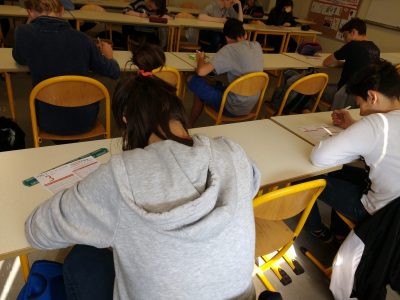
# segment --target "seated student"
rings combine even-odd
[[[371,41],[367,41],[366,30],[366,25],[364,21],[358,18],[353,18],[342,26],[339,31],[343,33],[343,36],[346,44],[325,59],[323,65],[327,67],[333,67],[343,65],[341,76],[336,88],[329,92],[335,96],[324,96],[324,99],[331,98],[332,103],[332,109],[338,109],[350,106],[355,107],[355,102],[354,98],[346,94],[346,84],[352,75],[360,69],[370,64],[378,61],[380,57],[380,49]],[[340,62],[344,59],[344,63]]]
[[[284,0],[278,2],[275,7],[272,8],[268,15],[268,19],[265,22],[265,24],[269,25],[289,27],[292,27],[297,25],[293,15],[293,0]],[[276,36],[272,35],[268,37],[268,45],[273,47],[275,53],[279,53],[282,42],[283,36]],[[288,47],[288,52],[294,52],[297,47],[297,43],[292,39],[290,39]]]
[[[252,16],[254,14],[252,13],[259,13],[262,17],[264,14],[264,13],[262,5],[259,4],[258,1],[254,0],[247,0],[242,2],[245,2],[243,3],[242,4],[243,10],[243,14]]]
[[[25,6],[28,12],[30,23],[17,28],[15,32],[15,45],[13,49],[13,56],[17,63],[23,65],[28,65],[31,73],[33,86],[46,79],[57,76],[66,75],[80,75],[87,76],[90,71],[115,79],[119,77],[120,72],[118,63],[113,59],[113,52],[111,46],[106,43],[101,43],[99,48],[88,36],[72,28],[66,20],[60,18],[63,13],[63,8],[59,0],[25,0]],[[95,126],[99,107],[98,103],[82,107],[72,108],[61,107],[50,105],[37,101],[36,106],[39,127],[48,132],[56,134],[69,135],[87,132]]]
[[[347,110],[337,110],[332,113],[333,124],[345,129],[342,133],[320,142],[313,150],[311,156],[312,163],[317,166],[331,166],[348,163],[361,157],[365,160],[367,170],[346,166],[340,171],[327,175],[327,186],[321,199],[333,208],[354,222],[358,223],[400,196],[400,186],[398,182],[400,175],[400,130],[400,76],[393,65],[385,61],[380,61],[379,63],[367,66],[354,75],[347,84],[347,93],[355,96],[356,103],[360,108],[360,115],[365,116],[355,123]],[[331,236],[328,229],[322,224],[317,205],[314,205],[308,220],[308,224],[315,236],[325,241],[329,241]],[[337,232],[343,238],[346,233]],[[335,224],[338,219],[334,218],[331,223]]]
[[[122,29],[123,37],[126,40],[128,36],[136,42],[141,43],[142,41],[149,42],[154,44],[158,44],[164,47],[166,44],[166,36],[164,28],[158,28],[154,27],[142,26],[122,25]],[[166,6],[166,0],[136,0],[123,10],[123,13],[129,15],[145,18],[147,18],[150,16],[157,16],[164,17],[167,11]]]
[[[248,73],[262,71],[263,69],[263,55],[261,47],[258,42],[251,42],[246,39],[247,35],[243,27],[243,23],[235,19],[228,19],[224,26],[223,31],[227,41],[227,45],[222,48],[207,62],[203,52],[197,54],[197,67],[196,71],[198,75],[193,75],[188,84],[190,90],[194,93],[193,104],[188,126],[192,127],[202,112],[204,104],[211,105],[217,112],[220,107],[222,98],[224,91],[224,87],[210,85],[203,77],[214,71],[217,74],[227,73],[229,83],[235,80],[236,78]],[[258,99],[258,96],[252,96],[248,97],[235,95],[230,92],[225,106],[224,115],[231,116],[236,116],[248,114],[252,110]]]
[[[64,265],[64,282],[69,299],[222,299],[254,299],[255,295],[252,278],[254,264],[255,238],[252,200],[258,190],[260,182],[260,173],[240,146],[222,137],[214,139],[199,135],[189,136],[186,124],[184,108],[173,87],[147,72],[138,72],[126,80],[122,80],[116,88],[112,103],[113,112],[117,125],[121,128],[123,153],[111,156],[111,160],[70,189],[59,193],[35,209],[26,222],[26,237],[35,248],[48,249],[61,248],[76,244],[66,259]],[[156,65],[157,61],[150,61],[153,53],[139,54],[149,59],[147,65]]]
[[[198,15],[199,20],[222,23],[225,23],[228,18],[233,18],[243,22],[243,13],[242,6],[240,0],[216,0],[204,8],[203,12]],[[202,50],[205,52],[211,52],[215,53],[220,48],[220,44],[225,45],[225,40],[224,36],[220,31],[206,30],[201,30],[200,32],[199,39],[207,43],[202,45]]]

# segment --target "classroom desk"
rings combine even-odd
[[[94,141],[13,151],[0,153],[0,201],[1,205],[0,216],[0,260],[28,253],[32,250],[24,237],[24,222],[35,207],[52,195],[39,184],[28,188],[22,184],[23,180],[102,147],[107,147],[112,154],[121,153],[121,139],[106,139]],[[248,122],[208,127],[192,129],[190,133],[199,133],[214,137],[223,135],[240,144],[248,154],[257,164],[262,174],[261,181],[262,185],[273,185],[281,182],[285,182],[317,175],[340,169],[340,166],[332,168],[319,168],[312,165],[308,159],[312,146],[278,125],[269,120],[260,120]],[[98,160],[103,163],[109,160],[110,154],[99,156]]]
[[[23,66],[16,63],[12,56],[12,48],[0,48],[0,73],[5,73],[5,78],[7,93],[11,116],[14,121],[16,117],[14,102],[14,98],[11,77],[10,72],[16,73],[19,72],[29,72],[29,68],[27,66]],[[131,59],[132,53],[129,51],[113,51],[114,58],[118,63],[120,67],[121,71],[133,71],[134,69],[132,65],[127,62]],[[194,67],[181,60],[177,57],[171,53],[166,52],[166,66],[174,67],[180,71],[194,71]]]
[[[319,53],[315,56],[307,56],[297,53],[283,53],[284,55],[303,62],[308,64],[312,67],[317,68],[325,68],[323,65],[323,63],[324,59],[330,55],[332,53]]]
[[[400,64],[400,52],[396,52],[398,53],[381,53],[381,58],[382,58],[390,62],[395,65],[396,65]]]
[[[322,124],[332,125],[332,121],[331,117],[332,111],[327,112],[311,113],[306,114],[290,115],[272,117],[271,120],[277,124],[281,126],[290,132],[301,138],[312,145],[318,144],[319,140],[315,139],[304,131],[300,130],[300,127],[311,125],[315,125]],[[359,113],[359,109],[352,109],[348,111],[355,120],[359,120],[361,117]]]
[[[291,68],[292,69],[306,69],[310,67],[310,65],[296,59],[286,56],[282,54],[263,54],[264,61],[263,70],[283,70]],[[197,61],[189,56],[195,53],[185,52],[169,52],[171,53],[180,59],[193,67],[193,71],[197,66]],[[211,53],[205,54],[209,57],[211,57],[215,54]]]
[[[122,9],[128,6],[133,1],[128,0],[124,1],[125,0],[72,0],[73,3],[77,5],[82,5],[93,4],[101,6],[104,8],[118,9]]]

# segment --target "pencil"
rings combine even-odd
[[[332,132],[328,129],[324,127],[321,127],[331,136],[333,136]]]

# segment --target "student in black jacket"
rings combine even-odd
[[[268,25],[282,26],[287,27],[292,27],[297,25],[297,24],[293,16],[293,0],[283,0],[276,3],[278,4],[273,8],[271,10],[265,23]],[[278,53],[282,42],[282,36],[271,36],[267,38],[269,43],[274,49],[274,52]],[[297,43],[292,39],[289,41],[288,52],[294,52],[297,47]]]
[[[118,63],[113,59],[113,52],[111,46],[103,42],[98,46],[86,35],[72,28],[68,22],[60,18],[64,12],[60,0],[25,0],[24,4],[28,12],[29,17],[28,24],[18,27],[15,32],[15,44],[12,55],[18,64],[29,66],[31,73],[33,86],[46,79],[57,76],[66,75],[78,75],[87,76],[90,71],[115,79],[119,77],[120,71]],[[100,104],[96,103],[87,106],[75,108],[68,108],[49,105],[38,101],[36,107],[39,127],[44,130],[55,134],[70,135],[87,132],[92,129],[95,125]]]

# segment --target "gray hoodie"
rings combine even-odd
[[[258,190],[260,182],[259,172],[240,146],[224,138],[211,139],[204,136],[193,136],[195,146],[189,147],[170,140],[154,143],[143,149],[137,149],[112,156],[109,162],[73,187],[56,195],[41,205],[31,214],[26,223],[26,237],[34,247],[45,249],[61,248],[76,244],[92,245],[99,248],[112,247],[116,274],[113,299],[250,299],[255,297],[252,282],[252,272],[254,264],[255,233],[252,200]]]

